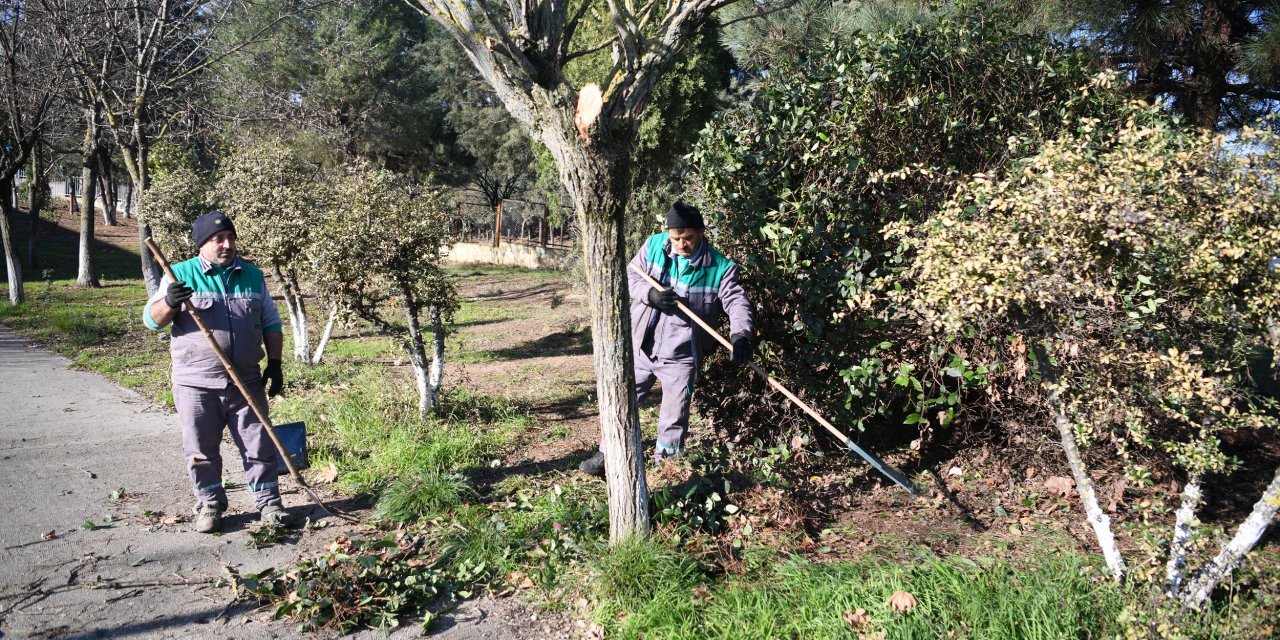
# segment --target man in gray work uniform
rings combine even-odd
[[[696,208],[678,200],[666,214],[666,231],[651,236],[631,262],[664,286],[660,289],[654,288],[636,273],[628,269],[631,307],[636,403],[646,400],[656,380],[663,384],[655,459],[674,458],[682,454],[688,429],[691,396],[700,363],[716,346],[716,340],[686,317],[676,304],[677,299],[710,325],[715,326],[722,314],[729,317],[732,349],[731,363],[745,366],[752,357],[754,327],[752,306],[739,282],[737,266],[707,242],[703,217]],[[598,451],[578,467],[583,472],[602,477],[604,473],[604,454]]]
[[[230,427],[230,435],[242,458],[248,484],[263,523],[287,525],[292,521],[282,504],[278,486],[278,454],[265,429],[194,321],[188,308],[195,308],[264,411],[268,395],[275,396],[283,385],[282,360],[283,337],[280,316],[267,290],[262,270],[236,256],[236,232],[230,219],[220,211],[212,211],[195,220],[191,234],[199,255],[172,266],[177,282],[166,276],[142,313],[145,325],[157,331],[172,322],[171,340],[173,395],[180,422],[189,476],[196,501],[196,531],[208,533],[220,531],[227,500],[222,481],[221,439],[224,427]],[[258,364],[265,353],[268,365],[260,374]]]

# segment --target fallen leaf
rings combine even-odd
[[[1025,476],[1027,479],[1031,479],[1035,477],[1037,470],[1035,467],[1030,467],[1026,469]]]
[[[864,608],[859,608],[855,611],[844,610],[844,620],[856,631],[871,622],[870,616]]]
[[[338,469],[335,463],[331,462],[326,469],[319,473],[315,478],[316,482],[321,483],[331,483],[337,480],[338,474]]]
[[[903,591],[895,591],[886,602],[895,612],[908,613],[917,605],[917,600],[910,593]]]
[[[1108,512],[1115,512],[1119,504],[1123,499],[1125,491],[1127,487],[1127,480],[1123,477],[1119,480],[1111,485],[1109,495],[1109,502],[1107,508]]]
[[[589,640],[603,640],[605,637],[605,630],[603,626],[597,623],[593,622],[588,626],[586,637]]]
[[[55,539],[58,537],[55,530],[51,530],[41,535],[42,540],[47,541]]]
[[[1074,486],[1074,481],[1070,478],[1063,476],[1054,476],[1045,480],[1043,484],[1047,490],[1061,497],[1066,498],[1072,493]]]

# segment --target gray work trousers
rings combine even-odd
[[[637,348],[634,354],[635,391],[637,406],[647,398],[655,382],[660,380],[662,387],[657,442],[654,454],[656,458],[677,455],[683,451],[688,430],[691,398],[697,373],[696,361],[691,358],[683,360],[656,360]]]
[[[278,479],[278,454],[265,429],[242,394],[233,386],[223,389],[211,389],[174,385],[173,394],[182,430],[184,452],[197,509],[204,503],[217,503],[225,509],[227,501],[222,479],[223,468],[220,446],[224,427],[230,427],[231,437],[241,456],[248,486],[253,494],[255,507],[260,510],[268,501],[279,498]],[[264,408],[268,405],[265,392],[258,388],[255,399]]]

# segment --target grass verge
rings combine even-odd
[[[124,386],[138,390],[153,400],[165,404],[172,403],[169,378],[170,366],[167,341],[144,327],[140,315],[147,296],[145,288],[139,281],[104,281],[102,288],[82,289],[75,286],[74,280],[26,283],[27,303],[15,306],[0,303],[0,322],[12,328],[22,336],[71,359],[78,368],[99,373]]]

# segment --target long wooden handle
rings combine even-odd
[[[240,376],[232,362],[218,343],[215,337],[193,305],[189,301],[185,304],[188,311],[208,342],[217,357],[224,367],[234,383],[266,429],[269,436],[277,448],[290,474],[325,511],[329,512],[328,508],[311,491],[309,486],[287,453],[285,447],[279,438],[265,410]],[[145,242],[168,277],[173,281],[178,281],[164,253],[154,242],[152,238],[147,238]]]
[[[912,482],[901,473],[880,459],[861,448],[808,404],[794,394],[757,364],[753,362],[748,365],[772,386],[826,429],[839,440],[887,477],[904,488],[914,497],[918,496],[919,492]],[[723,346],[731,352],[733,348],[730,342],[677,299],[676,305],[688,318],[713,337]],[[631,264],[630,269],[638,274],[651,286],[660,290],[665,289],[662,285],[638,266]]]

